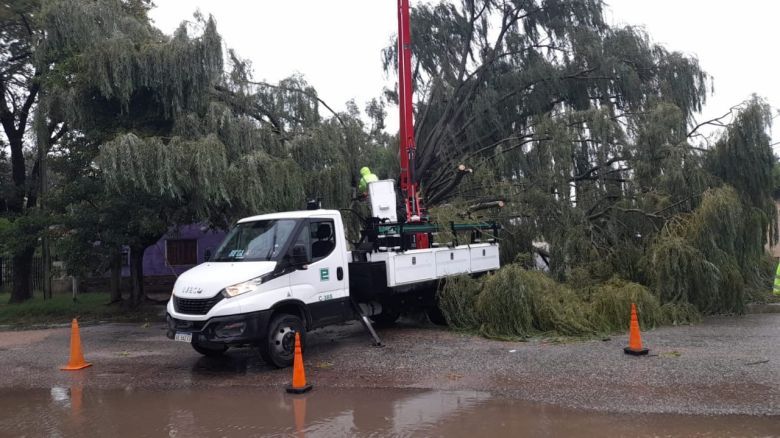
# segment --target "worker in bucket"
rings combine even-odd
[[[374,174],[373,174],[369,168],[364,166],[360,169],[360,173],[361,177],[358,186],[359,192],[364,196],[368,196],[368,183],[378,181],[378,177]]]
[[[778,296],[780,296],[780,263],[779,263],[776,270],[776,275],[774,280],[773,291],[773,295]]]

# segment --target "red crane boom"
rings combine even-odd
[[[409,0],[398,0],[398,64],[399,84],[398,88],[399,98],[399,117],[400,188],[404,201],[407,221],[418,222],[422,216],[419,194],[419,187],[414,174],[415,162],[415,148],[413,118],[412,80],[411,69],[411,46]],[[428,248],[428,234],[418,234],[416,238],[416,248]]]

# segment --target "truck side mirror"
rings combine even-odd
[[[297,267],[301,269],[305,269],[305,266],[309,264],[310,262],[305,245],[300,243],[295,243],[292,249],[292,264]]]

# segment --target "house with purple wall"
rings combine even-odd
[[[178,227],[170,231],[157,242],[145,250],[143,260],[144,277],[161,276],[176,276],[198,264],[202,263],[212,256],[226,235],[226,231],[209,229],[205,224],[191,224]],[[123,259],[122,276],[127,278],[130,274],[129,267],[129,252],[125,252]]]

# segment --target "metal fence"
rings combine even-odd
[[[0,292],[10,292],[12,287],[13,279],[13,265],[11,257],[0,257]],[[31,275],[31,280],[33,291],[39,291],[43,290],[43,285],[44,273],[42,257],[33,257]]]

